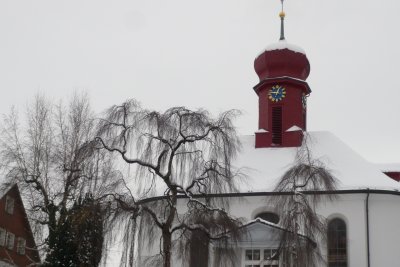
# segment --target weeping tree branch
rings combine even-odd
[[[273,199],[274,203],[281,212],[281,220],[280,225],[287,230],[282,234],[280,246],[279,250],[285,260],[294,266],[307,266],[312,267],[320,266],[320,262],[323,261],[320,250],[316,245],[318,240],[325,240],[326,236],[326,227],[325,218],[317,214],[316,207],[324,200],[331,200],[337,197],[335,194],[304,194],[308,191],[335,191],[337,187],[337,180],[319,159],[314,159],[311,152],[309,136],[305,134],[302,146],[298,150],[296,156],[294,165],[286,171],[279,181],[275,188],[274,192],[288,192],[288,194],[278,196]]]
[[[138,263],[134,256],[135,244],[145,244],[150,247],[161,246],[160,253],[152,258],[162,261],[163,266],[167,267],[171,266],[171,256],[174,251],[183,259],[189,250],[176,250],[174,245],[177,241],[176,237],[181,236],[179,243],[191,244],[191,233],[202,231],[210,239],[215,237],[223,231],[234,231],[241,223],[219,207],[225,203],[207,197],[208,193],[236,192],[236,181],[240,176],[240,172],[233,170],[230,162],[236,155],[240,146],[232,121],[238,114],[237,110],[227,111],[214,120],[205,110],[192,111],[183,107],[171,108],[162,113],[143,109],[135,100],[129,100],[121,105],[114,106],[107,110],[104,118],[100,120],[96,139],[100,147],[119,156],[123,163],[128,164],[133,172],[132,179],[127,178],[126,185],[130,184],[135,190],[135,202],[124,204],[136,206],[134,214],[130,208],[123,209],[115,216],[114,221],[125,221],[124,227],[136,230],[127,240],[121,266],[131,266]],[[186,196],[187,208],[178,212],[178,197]],[[154,195],[166,197],[150,203],[140,201]],[[142,233],[146,233],[146,240],[141,239]],[[200,194],[202,198],[193,198]],[[160,235],[161,239],[153,237]]]

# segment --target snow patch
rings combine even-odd
[[[296,125],[293,125],[293,126],[286,130],[286,132],[292,132],[299,131],[303,131],[303,129],[302,129]]]
[[[380,164],[375,164],[377,168],[381,170],[383,172],[400,172],[400,163],[390,163],[386,164],[378,163]]]
[[[264,129],[260,129],[255,132],[256,133],[267,133],[270,132]]]

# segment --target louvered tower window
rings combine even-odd
[[[276,106],[278,107],[272,107],[272,143],[276,145],[281,145],[282,143],[282,107],[280,106]]]

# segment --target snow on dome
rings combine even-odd
[[[304,49],[299,46],[289,43],[285,40],[280,40],[279,42],[273,43],[269,45],[261,52],[256,56],[258,57],[267,51],[280,50],[286,49],[299,53],[306,55],[306,53]]]
[[[264,51],[257,56],[254,62],[254,68],[261,81],[267,78],[274,78],[287,76],[293,78],[300,79],[303,81],[305,81],[309,75],[310,71],[310,64],[304,51],[304,50],[297,46],[290,44],[285,41],[279,41],[279,42],[268,46]]]
[[[363,189],[400,190],[400,184],[387,176],[374,164],[367,161],[345,144],[341,140],[331,133],[327,132],[306,132],[309,139],[309,147],[312,157],[321,161],[339,181],[338,190]],[[244,183],[240,185],[240,192],[268,192],[272,191],[279,178],[293,165],[298,148],[255,148],[254,144],[255,140],[254,136],[241,136],[242,150],[234,163],[234,167],[242,168],[245,173],[248,177]]]

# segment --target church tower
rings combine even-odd
[[[280,40],[276,43],[269,46],[255,59],[254,66],[256,72],[259,77],[260,81],[254,88],[259,98],[259,129],[255,134],[256,141],[255,144],[256,148],[267,147],[295,147],[301,145],[303,137],[303,131],[306,131],[306,98],[312,92],[306,80],[310,72],[310,64],[303,49],[299,47],[286,42],[284,34],[284,22],[285,14],[283,10],[283,0],[281,0],[282,4],[282,11],[280,12],[281,24],[281,33]]]

